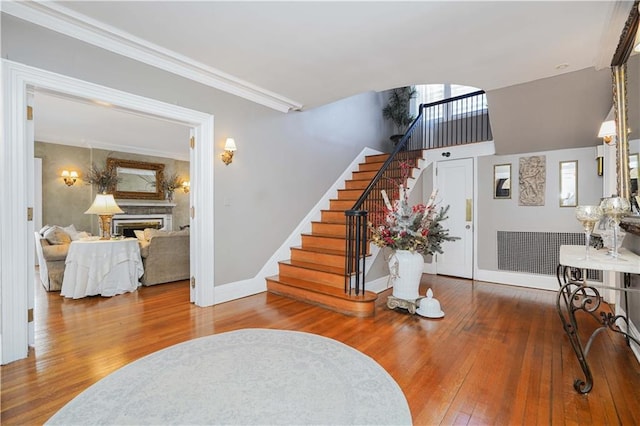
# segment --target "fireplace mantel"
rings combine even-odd
[[[138,207],[136,206],[147,207],[175,207],[176,203],[165,200],[143,200],[121,199],[117,199],[116,201],[119,206],[131,206]]]

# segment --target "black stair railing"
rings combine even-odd
[[[440,148],[490,140],[492,135],[490,126],[485,91],[478,91],[471,93],[427,104],[420,104],[419,114],[380,169],[368,185],[351,209],[345,211],[346,223],[345,288],[345,293],[358,295],[365,290],[365,258],[369,247],[369,238],[368,223],[379,224],[383,222],[385,213],[384,201],[380,190],[385,190],[391,199],[398,199],[398,184],[402,178],[402,171],[399,165],[403,162],[416,166],[418,160],[422,158],[422,151],[426,149]]]

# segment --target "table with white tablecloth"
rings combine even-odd
[[[143,275],[144,270],[137,239],[122,239],[120,240],[85,240],[73,241],[70,245],[65,264],[65,269],[61,292],[62,296],[76,299],[88,296],[100,295],[108,297],[128,292],[136,291],[139,285],[138,279]]]

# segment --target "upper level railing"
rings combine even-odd
[[[356,295],[365,290],[365,257],[368,252],[368,221],[378,225],[384,219],[385,211],[381,190],[385,189],[391,199],[398,199],[397,185],[402,177],[401,162],[406,162],[415,166],[417,161],[422,157],[422,151],[427,149],[442,148],[490,140],[492,136],[485,92],[478,91],[469,94],[427,104],[421,104],[418,116],[398,143],[393,151],[350,210],[345,211],[346,225],[345,292],[351,294],[354,290]]]

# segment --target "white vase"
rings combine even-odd
[[[423,256],[419,253],[406,250],[396,250],[389,260],[389,267],[393,285],[393,296],[400,299],[407,300],[414,300],[420,297],[418,292],[424,266],[424,261]]]

